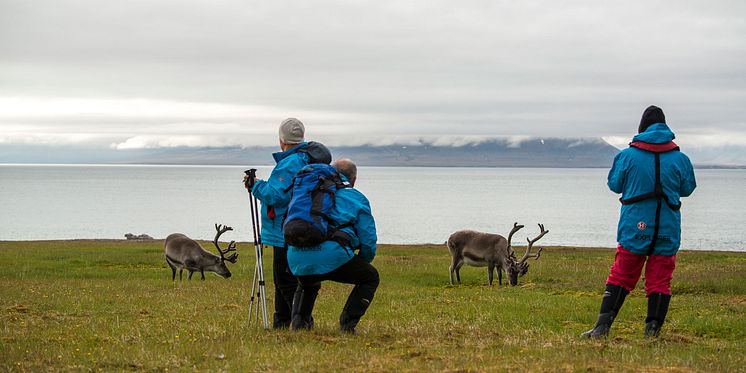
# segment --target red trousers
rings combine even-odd
[[[667,295],[671,295],[670,285],[675,265],[676,255],[671,256],[651,255],[649,256],[632,253],[619,245],[616,252],[615,259],[608,278],[606,284],[620,286],[630,292],[634,289],[640,277],[643,266],[647,259],[647,264],[645,267],[645,289],[647,296],[656,293]]]

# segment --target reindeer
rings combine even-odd
[[[237,252],[227,257],[224,256],[229,252],[234,251],[236,246],[235,241],[231,241],[226,249],[222,250],[219,245],[218,240],[221,235],[226,232],[232,230],[232,227],[214,224],[217,232],[213,242],[221,256],[215,255],[205,250],[195,241],[180,233],[175,233],[168,236],[165,241],[165,257],[168,264],[172,271],[172,280],[175,281],[176,270],[179,269],[179,277],[181,282],[183,269],[188,269],[188,280],[191,280],[193,273],[197,271],[201,272],[201,279],[205,280],[204,271],[213,272],[225,278],[231,277],[231,273],[225,262],[235,263],[239,254]]]
[[[511,286],[517,285],[518,277],[527,274],[529,264],[525,261],[533,256],[537,261],[543,248],[539,248],[535,254],[530,253],[534,243],[548,233],[544,228],[543,224],[539,224],[540,234],[532,240],[527,238],[528,242],[527,251],[521,259],[517,260],[511,245],[512,235],[525,226],[516,223],[515,223],[507,239],[500,235],[467,230],[458,231],[452,234],[447,241],[447,245],[452,257],[452,263],[450,267],[450,284],[453,285],[454,273],[458,283],[461,283],[459,270],[464,264],[480,267],[487,267],[489,286],[493,281],[493,271],[497,268],[499,286],[502,285],[502,270],[506,271]]]

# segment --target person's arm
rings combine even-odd
[[[264,204],[275,206],[283,205],[289,203],[289,198],[290,192],[288,189],[292,183],[295,175],[305,164],[301,158],[297,157],[293,157],[278,165],[272,172],[268,180],[256,180],[251,192]]]
[[[616,193],[622,193],[625,179],[624,158],[621,152],[615,156],[612,167],[609,172],[608,177],[607,184],[610,190]]]
[[[688,157],[684,156],[686,163],[683,171],[681,176],[680,195],[682,197],[686,197],[690,196],[696,187],[696,181],[694,173],[693,167]]]
[[[360,210],[355,227],[360,243],[359,256],[368,262],[372,262],[376,254],[376,247],[377,239],[375,223],[374,219],[371,213],[371,209],[369,203],[366,198],[363,208]]]

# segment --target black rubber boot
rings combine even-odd
[[[371,300],[359,296],[359,292],[355,292],[361,288],[358,284],[353,290],[340,316],[340,330],[344,333],[355,334],[355,329],[361,318],[365,313],[370,304]]]
[[[658,336],[667,314],[671,296],[659,293],[653,293],[648,298],[648,313],[644,333],[645,337],[649,338]]]
[[[344,333],[355,334],[355,329],[361,317],[353,317],[344,309],[340,316],[340,331]]]
[[[313,309],[320,287],[321,286],[305,287],[299,286],[295,293],[292,308],[292,317],[291,328],[294,330],[309,330],[313,328],[314,324],[314,320],[312,314]]]
[[[619,312],[626,297],[629,292],[620,286],[616,285],[607,285],[602,301],[598,319],[593,328],[581,334],[581,337],[598,339],[607,337],[612,324]]]
[[[598,320],[592,329],[585,332],[581,334],[581,337],[597,339],[607,337],[611,326],[616,315],[616,313],[612,312],[608,312],[599,314]]]

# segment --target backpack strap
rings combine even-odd
[[[671,210],[676,211],[680,210],[682,203],[672,204],[663,191],[660,176],[660,154],[671,151],[680,151],[679,147],[672,141],[664,144],[649,144],[641,142],[634,142],[630,143],[630,147],[634,147],[645,151],[652,152],[655,156],[655,182],[654,191],[646,193],[626,199],[619,198],[619,201],[624,205],[628,205],[650,199],[656,199],[665,201],[666,204]]]
[[[655,153],[655,176],[656,180],[655,185],[655,189],[654,193],[656,194],[657,202],[655,217],[654,233],[647,254],[648,256],[653,254],[656,245],[659,232],[660,228],[660,217],[662,202],[665,196],[662,191],[662,186],[660,180],[660,153]]]
[[[350,188],[352,187],[349,181],[344,181],[340,179],[342,178],[337,177],[335,181],[338,190],[339,189]]]
[[[332,202],[334,205],[336,203],[335,198],[335,191],[330,187],[335,185],[334,181],[321,176],[318,181],[312,192],[312,203],[310,212],[311,216],[324,218],[328,223],[332,224],[334,223],[333,219],[322,211],[324,198],[321,194],[329,194]]]
[[[341,230],[348,227],[354,227],[353,222],[348,222],[343,224],[335,226],[333,229],[330,229],[329,239],[338,243],[344,248],[348,248],[353,249],[351,241],[350,235]]]

